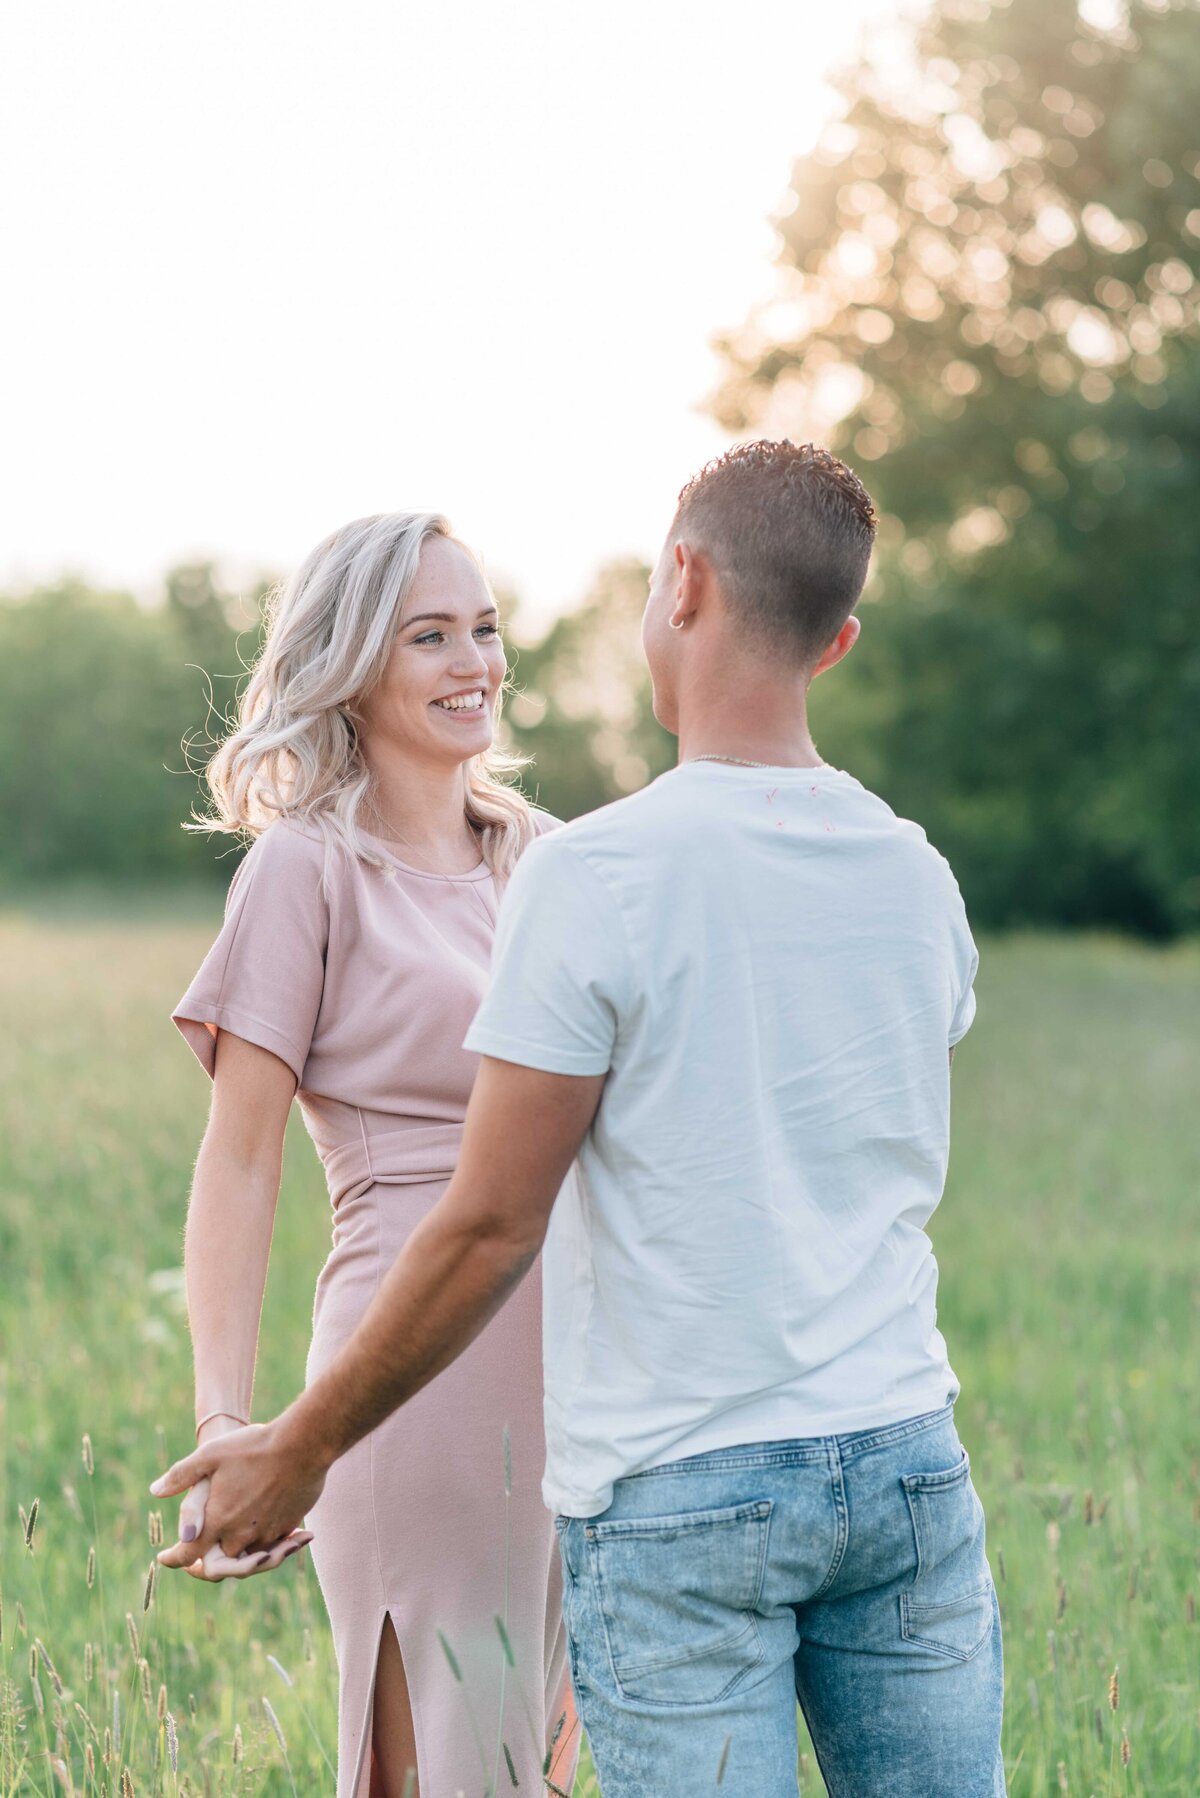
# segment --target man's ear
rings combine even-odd
[[[826,649],[812,671],[811,679],[835,665],[848,653],[858,639],[861,632],[861,621],[852,613],[837,635]]]
[[[675,601],[672,611],[672,621],[678,624],[687,620],[696,612],[705,583],[710,573],[710,565],[702,553],[681,540],[675,543],[674,554],[676,569],[676,584]]]

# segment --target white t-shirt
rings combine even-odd
[[[922,831],[836,767],[758,769],[691,761],[631,796],[540,838],[522,856],[503,900],[489,990],[465,1043],[473,1051],[553,1073],[608,1076],[595,1120],[553,1211],[543,1256],[547,1505],[580,1518],[608,1508],[615,1479],[664,1462],[732,1445],[873,1428],[943,1406],[959,1392],[936,1321],[937,1265],[924,1227],[944,1189],[949,1137],[950,1050],[974,1017],[975,949],[954,875]]]

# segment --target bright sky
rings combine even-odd
[[[438,507],[522,595],[526,621],[537,624],[580,599],[597,564],[617,553],[655,553],[680,484],[726,440],[698,409],[719,372],[708,339],[771,290],[772,213],[833,100],[821,77],[889,0],[743,0],[717,8],[686,0],[614,0],[593,9],[556,0],[302,3],[292,0],[43,1],[7,9],[0,30],[0,227],[7,267],[0,297],[7,350],[0,372],[0,588],[72,570],[149,594],[173,559],[212,554],[237,580],[260,568],[284,572],[328,530],[361,513],[404,507]]]

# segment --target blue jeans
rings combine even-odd
[[[611,1507],[597,1518],[557,1520],[564,1575],[564,1606],[578,1709],[591,1745],[604,1798],[657,1798],[719,1790],[723,1798],[783,1798],[797,1793],[797,1698],[804,1713],[831,1798],[1002,1798],[1006,1790],[1000,1744],[1003,1679],[999,1609],[985,1550],[985,1519],[950,1406],[888,1426],[844,1435],[738,1446],[662,1465],[617,1482]]]

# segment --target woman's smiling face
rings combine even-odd
[[[462,762],[487,750],[492,743],[496,700],[508,670],[494,601],[479,566],[462,546],[447,537],[429,537],[422,546],[417,574],[406,600],[391,653],[379,683],[359,707],[364,733],[425,761]]]

